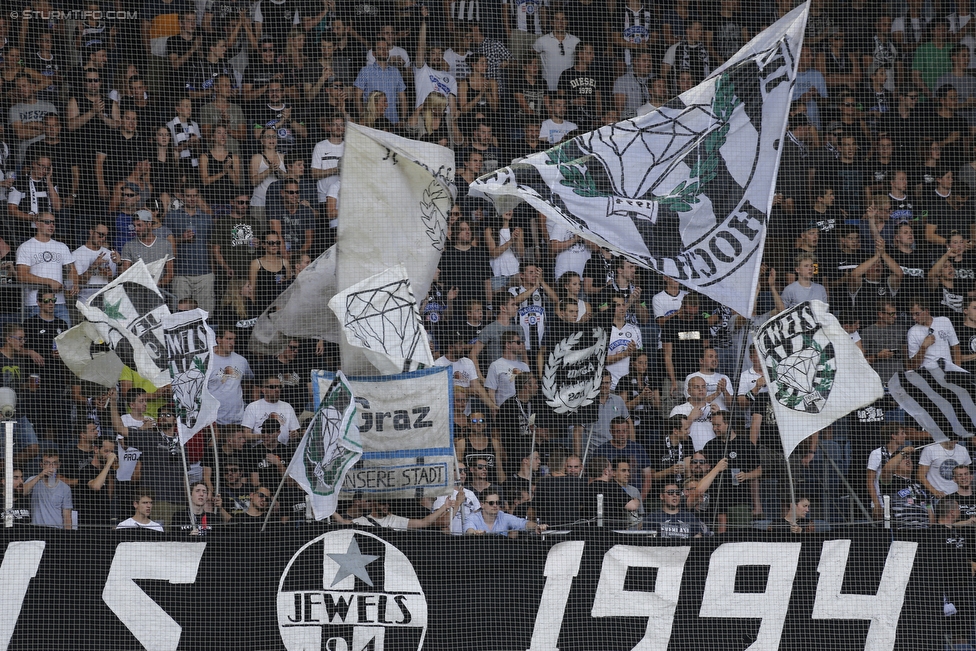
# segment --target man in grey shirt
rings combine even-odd
[[[70,487],[58,477],[59,461],[58,452],[49,450],[42,455],[42,471],[24,483],[24,496],[31,495],[32,524],[62,529],[72,529],[72,513],[73,506]]]
[[[898,310],[894,303],[888,298],[880,298],[877,303],[877,319],[875,323],[860,331],[862,345],[865,358],[871,365],[885,384],[895,373],[904,371],[904,356],[907,328],[896,323]]]
[[[125,244],[121,252],[122,272],[126,271],[135,262],[142,259],[147,265],[168,256],[170,260],[166,264],[164,273],[158,284],[162,286],[168,285],[173,276],[174,265],[173,261],[174,255],[173,248],[169,241],[161,237],[157,237],[153,229],[153,216],[149,210],[140,210],[135,214],[134,221],[136,237]]]

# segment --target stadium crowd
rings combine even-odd
[[[310,368],[338,369],[337,347],[324,342],[292,340],[275,356],[253,354],[248,344],[255,321],[302,269],[336,241],[345,128],[351,122],[451,148],[456,154],[458,191],[438,275],[420,306],[437,364],[453,367],[459,490],[435,503],[388,503],[357,495],[334,519],[406,529],[433,526],[455,533],[502,533],[599,523],[683,538],[722,533],[738,525],[803,532],[884,517],[886,501],[896,529],[936,529],[976,525],[968,441],[936,443],[888,395],[814,435],[785,460],[750,332],[772,314],[811,299],[825,300],[884,382],[904,371],[939,367],[973,395],[976,364],[976,222],[969,199],[976,190],[976,39],[967,3],[813,2],[799,63],[754,316],[748,318],[595,246],[524,205],[504,215],[467,190],[474,178],[602,125],[645,114],[698,83],[794,5],[790,2],[591,0],[285,0],[131,3],[85,3],[81,20],[17,20],[0,16],[0,106],[5,117],[0,145],[2,383],[19,394],[15,455],[18,521],[56,527],[116,525],[203,533],[220,524],[263,521],[311,409]],[[211,390],[220,402],[217,451],[198,434],[179,455],[172,398],[127,367],[116,390],[75,379],[60,360],[54,338],[81,319],[72,303],[89,297],[140,259],[148,262],[171,257],[159,284],[177,309],[205,308],[217,334]],[[557,418],[540,397],[548,352],[592,321],[611,332],[599,398],[590,410]],[[289,484],[274,505],[279,521],[305,518],[304,494]],[[138,9],[138,20],[106,21],[102,10]],[[30,9],[52,11],[50,2],[35,0]]]

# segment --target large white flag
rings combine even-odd
[[[140,260],[85,301],[77,301],[76,306],[86,320],[94,324],[103,341],[116,353],[123,362],[157,387],[162,387],[170,383],[169,371],[166,367],[166,348],[162,332],[164,319],[171,313],[150,272],[144,263]]]
[[[805,3],[758,35],[707,79],[654,112],[589,132],[478,179],[470,190],[492,198],[501,213],[523,200],[586,239],[602,245],[735,309],[740,314],[751,315],[775,184],[807,11]]]
[[[208,386],[212,373],[212,350],[216,344],[214,332],[206,322],[207,312],[199,309],[167,315],[163,321],[163,329],[167,352],[168,370],[171,378],[172,394],[179,411],[177,421],[180,440],[183,445],[197,433],[216,420],[220,402],[209,392]]]
[[[443,249],[446,236],[447,218],[454,194],[454,153],[449,149],[433,144],[410,140],[350,123],[346,132],[342,166],[336,251],[336,290],[341,291],[399,264],[405,267],[415,296],[426,296]],[[367,375],[377,373],[361,349],[340,341],[343,370],[350,375]]]
[[[855,410],[872,404],[883,396],[884,390],[880,378],[836,318],[828,312],[828,306],[820,301],[807,301],[782,312],[769,320],[758,331],[754,340],[761,361],[784,451],[787,458],[802,440]]]
[[[305,490],[311,503],[315,520],[321,520],[335,513],[340,491],[347,472],[362,456],[363,448],[357,423],[357,405],[349,383],[340,371],[323,397],[287,469],[287,473]]]
[[[362,281],[335,295],[328,305],[338,318],[348,344],[362,349],[367,359],[384,375],[406,372],[434,365],[429,343],[405,267],[401,264]]]

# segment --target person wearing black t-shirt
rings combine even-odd
[[[190,488],[190,501],[187,509],[176,512],[173,516],[170,529],[196,536],[204,536],[211,532],[217,526],[232,519],[231,514],[224,510],[220,496],[216,496],[211,503],[209,489],[204,482],[194,482]]]
[[[598,127],[603,113],[601,78],[591,67],[595,57],[594,44],[589,42],[581,42],[576,49],[575,65],[560,75],[558,89],[559,96],[567,99],[569,106],[568,119],[577,124],[582,131],[587,131]]]
[[[671,396],[676,397],[683,395],[684,380],[688,375],[697,371],[704,349],[710,345],[710,326],[700,313],[698,296],[689,293],[684,299],[676,316],[668,320],[662,328],[661,337],[665,367],[670,385]]]
[[[822,182],[815,184],[812,195],[813,199],[810,209],[806,216],[807,223],[816,223],[822,237],[833,237],[835,227],[843,221],[843,215],[835,204],[836,198],[832,184]]]
[[[490,302],[492,298],[491,287],[492,273],[485,247],[476,246],[471,223],[467,219],[461,218],[454,223],[451,229],[451,243],[444,249],[439,266],[441,271],[440,280],[443,285],[450,288],[457,287],[460,293],[459,299],[464,302],[470,299],[483,298]]]
[[[591,524],[598,525],[598,520],[601,516],[599,509],[600,495],[602,495],[602,519],[604,525],[617,528],[626,528],[630,521],[628,513],[637,511],[640,507],[640,500],[627,494],[615,480],[613,466],[606,457],[597,456],[588,461],[586,472],[590,482],[582,491],[582,502],[581,517]]]
[[[923,200],[928,212],[925,228],[925,242],[935,248],[940,249],[948,243],[949,233],[953,231],[968,232],[970,220],[969,211],[964,210],[968,197],[968,188],[954,191],[954,172],[950,169],[945,168],[937,172],[935,187]]]
[[[279,378],[281,382],[281,390],[280,399],[290,404],[293,408],[296,415],[300,415],[311,400],[309,387],[310,381],[309,369],[300,356],[301,342],[296,339],[291,339],[280,354],[261,362],[255,370],[255,377],[261,378],[272,376]]]
[[[244,73],[242,94],[244,101],[255,101],[265,96],[272,80],[280,83],[284,80],[285,74],[284,67],[277,61],[275,44],[271,41],[262,39],[258,48],[261,57],[257,61],[249,62]]]

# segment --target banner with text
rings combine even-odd
[[[453,382],[447,366],[397,375],[347,378],[359,406],[357,419],[363,447],[363,455],[360,461],[347,472],[343,486],[343,494],[359,491],[378,494],[391,498],[410,498],[447,494],[454,485],[456,459],[453,444]],[[316,409],[334,379],[334,373],[313,370],[312,377]]]
[[[82,530],[68,536],[50,529],[18,527],[0,534],[4,593],[0,603],[0,650],[67,649],[74,651],[145,648],[154,651],[205,649],[322,650],[533,651],[802,649],[806,651],[940,649],[948,620],[934,577],[944,578],[954,566],[944,539],[891,540],[889,533],[867,528],[823,535],[755,532],[691,541],[669,541],[593,528],[565,536],[453,537],[439,533],[333,528],[314,523],[299,527],[272,525],[263,535],[245,525],[214,530],[204,538],[146,532]]]

